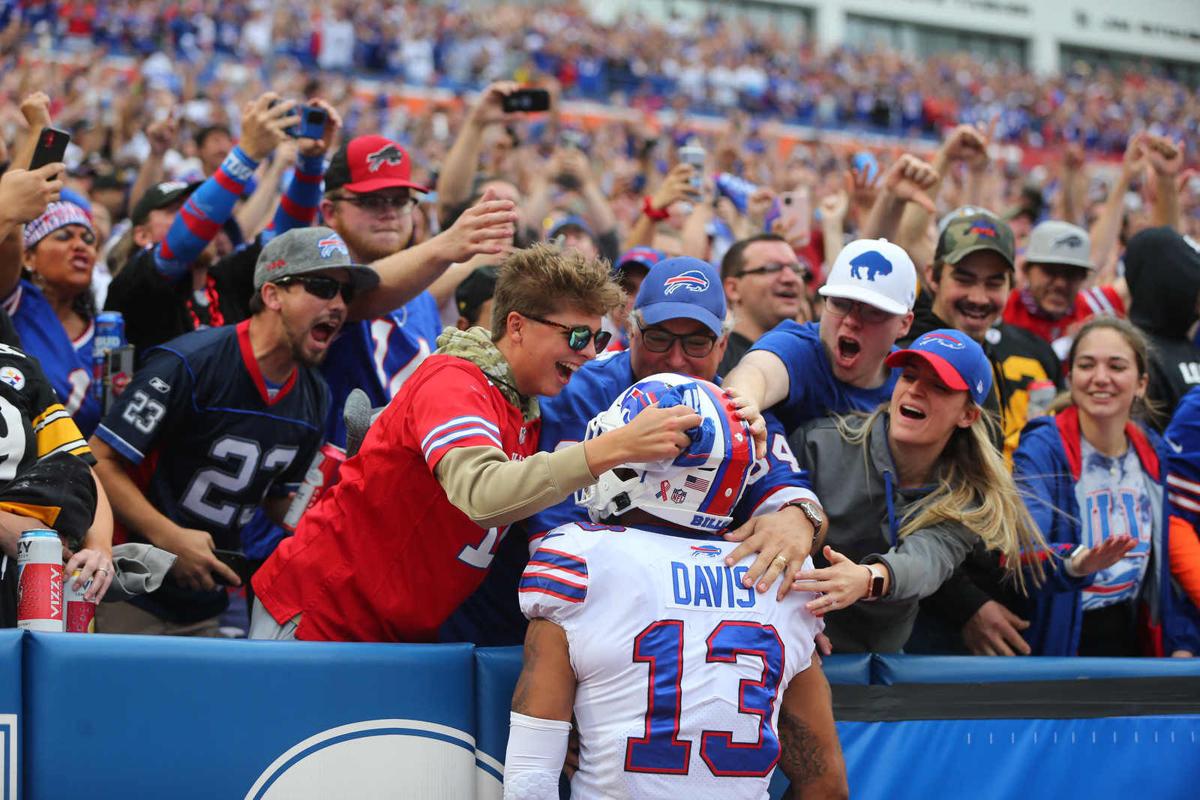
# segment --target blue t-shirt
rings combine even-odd
[[[879,387],[868,389],[859,388],[842,382],[835,377],[819,335],[819,324],[810,322],[801,324],[785,320],[756,341],[749,352],[763,350],[778,356],[787,368],[789,380],[788,396],[770,409],[777,417],[789,434],[810,420],[833,413],[843,414],[855,411],[869,412],[890,400],[899,372],[893,369],[887,380]]]
[[[344,447],[345,431],[342,413],[345,400],[354,388],[360,388],[366,392],[374,408],[387,405],[410,375],[436,347],[436,339],[443,329],[436,300],[427,292],[423,292],[408,303],[384,316],[372,320],[346,323],[331,346],[322,368],[322,373],[330,387],[332,400],[326,427],[327,441]]]
[[[50,304],[38,288],[28,281],[22,280],[14,291],[4,302],[4,307],[12,319],[24,351],[38,359],[47,378],[86,439],[92,434],[100,420],[102,406],[93,396],[93,326],[90,322],[87,329],[76,341],[70,339]]]

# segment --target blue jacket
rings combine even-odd
[[[1014,475],[1025,494],[1026,505],[1057,558],[1049,571],[1047,584],[1031,591],[1028,629],[1024,633],[1034,655],[1068,656],[1077,654],[1082,624],[1082,589],[1089,580],[1072,580],[1061,572],[1061,559],[1081,543],[1080,513],[1074,487],[1081,474],[1081,436],[1077,410],[1072,406],[1055,416],[1034,419],[1024,428],[1014,458]],[[1125,431],[1145,473],[1157,482],[1150,490],[1152,507],[1159,522],[1152,533],[1151,561],[1139,599],[1139,619],[1143,626],[1144,656],[1163,656],[1179,649],[1200,652],[1200,620],[1195,609],[1171,582],[1168,559],[1169,506],[1166,490],[1165,454],[1160,437],[1130,422]]]

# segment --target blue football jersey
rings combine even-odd
[[[299,483],[323,438],[322,426],[329,409],[329,390],[316,370],[300,366],[272,398],[250,348],[247,320],[239,325],[190,332],[148,351],[142,366],[98,427],[96,435],[137,467],[144,478],[143,490],[151,505],[180,526],[209,532],[220,549],[239,549],[239,529],[248,522],[267,495],[284,496]],[[214,615],[222,609],[224,593],[184,593],[169,583],[142,605],[156,614],[183,622]]]
[[[779,357],[788,370],[789,392],[787,398],[770,408],[789,434],[810,420],[832,413],[842,414],[854,411],[872,411],[880,405],[889,401],[899,372],[894,369],[883,385],[873,389],[862,389],[839,381],[834,375],[820,338],[818,322],[799,324],[792,321],[784,321],[760,338],[751,348],[750,352],[764,350]]]
[[[22,280],[2,305],[12,319],[25,352],[38,359],[43,371],[85,438],[92,434],[100,420],[101,408],[92,391],[93,325],[89,324],[87,329],[76,341],[70,339],[49,303],[39,289],[28,281]]]
[[[436,301],[428,292],[423,292],[408,303],[386,315],[373,320],[346,323],[334,342],[322,367],[322,372],[330,388],[332,400],[326,427],[327,440],[342,447],[345,443],[345,431],[342,413],[346,398],[354,388],[362,388],[367,394],[374,408],[387,405],[406,379],[436,347],[436,339],[443,329]]]

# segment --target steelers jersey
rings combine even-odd
[[[779,761],[778,710],[789,680],[811,665],[815,638],[824,625],[803,607],[815,595],[794,590],[783,602],[740,585],[752,559],[728,568],[723,560],[736,544],[671,528],[629,528],[574,522],[551,531],[531,558],[519,584],[521,608],[528,618],[545,618],[564,628],[578,684],[574,709],[580,733],[580,766],[572,781],[572,798],[661,798],[719,794],[724,798],[766,798],[771,774]]]

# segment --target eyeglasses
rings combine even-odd
[[[542,324],[559,328],[567,333],[568,345],[571,350],[578,352],[584,350],[587,346],[589,341],[594,341],[595,350],[598,354],[604,350],[611,339],[612,333],[601,329],[593,332],[587,325],[570,326],[521,312],[524,317]]]
[[[350,303],[355,295],[355,286],[349,282],[344,283],[330,277],[314,276],[289,276],[273,282],[279,286],[286,286],[296,284],[302,285],[306,292],[323,300],[331,300],[340,292],[344,302]]]
[[[686,355],[693,358],[702,358],[710,354],[714,347],[717,340],[716,336],[700,333],[682,334],[673,334],[660,328],[638,326],[644,344],[647,350],[654,353],[665,353],[670,351],[677,340]]]
[[[878,324],[893,319],[896,315],[862,302],[840,297],[827,297],[825,301],[826,311],[836,316],[847,316],[857,308],[860,317],[865,323]]]
[[[776,262],[771,262],[757,268],[742,271],[738,273],[738,277],[758,274],[775,275],[788,268],[795,276],[806,282],[811,279],[811,275],[808,269],[804,265],[799,262],[786,263]]]
[[[328,198],[335,202],[346,202],[369,213],[377,215],[389,210],[394,210],[402,213],[411,211],[417,204],[418,200],[411,196],[367,194],[359,196],[337,196]]]

